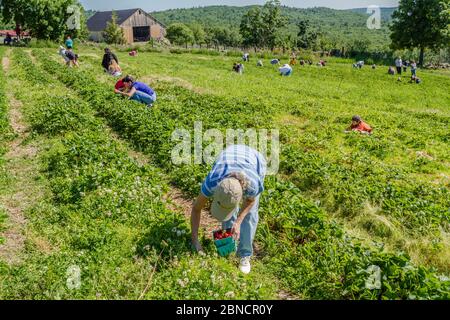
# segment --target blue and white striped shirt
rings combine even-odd
[[[203,183],[201,189],[202,194],[207,197],[212,197],[218,184],[232,173],[243,172],[249,181],[249,185],[244,192],[244,196],[248,198],[255,198],[264,191],[264,180],[267,168],[267,163],[263,156],[257,151],[245,145],[234,145],[224,150],[219,156],[210,172]]]

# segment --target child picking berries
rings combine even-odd
[[[346,132],[357,131],[358,131],[364,134],[372,134],[372,128],[366,123],[362,120],[360,116],[354,116],[353,115],[351,127],[347,128]]]

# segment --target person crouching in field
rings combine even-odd
[[[272,59],[270,63],[272,64],[270,65],[280,65],[280,60],[278,59]]]
[[[63,57],[67,66],[70,67],[72,64],[74,67],[78,67],[79,66],[78,61],[78,55],[74,53],[71,49],[66,50],[64,47],[60,46],[59,54]]]
[[[388,74],[391,75],[395,75],[395,71],[394,67],[390,66],[388,70]]]
[[[257,67],[263,67],[263,61],[262,60],[258,60],[257,65]]]
[[[119,90],[115,89],[116,93],[129,97],[129,99],[145,104],[150,108],[156,100],[156,95],[155,91],[146,84],[142,82],[138,82],[134,80],[131,76],[127,76],[121,80],[124,88]]]
[[[410,83],[414,83],[419,84],[422,82],[420,78],[415,75],[412,75],[410,81]]]
[[[102,65],[105,71],[114,76],[119,76],[123,73],[120,72],[122,71],[119,65],[118,59],[116,55],[108,48],[105,48],[104,52],[105,51],[102,62]]]
[[[353,116],[352,120],[352,124],[346,130],[346,132],[358,131],[364,134],[372,134],[373,129],[366,123],[362,120],[360,116]]]
[[[237,62],[233,64],[233,71],[238,72],[236,73],[242,74],[244,70],[244,68],[243,64],[239,63],[237,63]]]
[[[293,70],[291,66],[289,64],[285,64],[280,68],[279,69],[280,75],[283,76],[290,76],[292,74],[292,70]]]
[[[288,63],[292,66],[293,66],[297,65],[297,57],[295,53],[296,52],[292,52],[290,59],[290,63]]]
[[[223,151],[217,159],[212,169],[207,176],[202,185],[200,194],[193,205],[191,215],[192,237],[192,246],[198,252],[202,252],[203,250],[198,238],[198,234],[201,218],[201,211],[206,206],[208,199],[212,197],[211,212],[212,216],[222,223],[222,229],[232,229],[233,237],[239,241],[237,254],[240,258],[240,271],[247,275],[251,270],[250,259],[253,254],[253,243],[259,219],[258,213],[260,196],[264,189],[264,183],[267,167],[267,162],[263,155],[249,146],[241,145],[232,145]]]

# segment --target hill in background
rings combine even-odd
[[[181,22],[186,23],[199,22],[205,25],[216,26],[221,26],[225,25],[238,27],[242,17],[245,13],[253,7],[259,6],[245,6],[241,7],[233,6],[207,6],[205,7],[199,7],[184,9],[173,9],[150,13],[161,21],[167,24],[175,22]],[[323,23],[328,26],[346,26],[351,25],[357,27],[365,27],[368,16],[366,12],[367,8],[358,8],[346,10],[339,10],[322,7],[302,9],[304,8],[282,7],[283,14],[289,17],[291,23],[295,23],[296,20],[309,19],[313,22],[319,23]],[[396,8],[381,8],[382,19],[390,22],[392,14]]]
[[[335,42],[351,41],[357,39],[364,39],[370,42],[370,46],[379,48],[386,47],[390,42],[388,25],[395,8],[382,8],[382,29],[378,30],[369,30],[367,27],[367,20],[369,16],[366,12],[367,8],[361,8],[346,10],[338,10],[322,7],[304,9],[282,6],[283,15],[288,16],[289,22],[288,30],[293,33],[297,32],[296,23],[300,20],[308,19],[315,28],[333,38],[337,38],[341,40]],[[182,22],[187,24],[196,22],[206,26],[223,26],[238,29],[243,15],[250,9],[256,6],[246,6],[242,7],[232,6],[208,6],[185,9],[174,9],[150,13],[162,22],[168,25],[175,22]]]

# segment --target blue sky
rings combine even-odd
[[[156,0],[80,0],[86,9],[91,9],[103,11],[115,9],[141,8],[149,12],[177,8],[186,8],[211,5],[227,5],[242,6],[254,4],[264,4],[266,0],[163,0],[165,1]],[[367,7],[370,5],[378,5],[384,7],[390,7],[398,5],[398,0],[282,0],[282,4],[287,6],[304,8],[309,7],[321,6],[339,9],[356,8]]]

